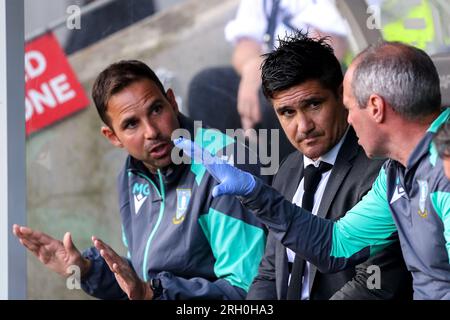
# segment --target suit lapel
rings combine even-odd
[[[297,152],[290,162],[289,166],[280,181],[274,181],[273,185],[288,201],[292,202],[293,197],[303,176],[303,155],[299,152]],[[286,299],[288,284],[289,273],[288,268],[288,262],[286,250],[286,247],[281,244],[281,242],[277,242],[276,253],[275,271],[276,273],[276,284],[277,296],[281,299]]]
[[[303,176],[303,155],[298,152],[293,160],[290,165],[289,172],[286,176],[286,181],[282,181],[277,189],[283,194],[286,199],[292,202],[292,199],[297,190],[299,184]]]
[[[282,300],[286,300],[287,296],[288,285],[289,275],[288,260],[286,251],[286,247],[281,244],[281,242],[277,241],[276,248],[276,259],[275,263],[276,283],[277,297]]]
[[[339,151],[324,192],[317,214],[319,217],[326,218],[330,215],[329,209],[332,202],[337,194],[340,187],[352,165],[352,161],[356,156],[358,152],[358,147],[354,130],[350,126],[346,137]]]
[[[340,149],[334,165],[320,204],[317,215],[323,218],[329,218],[331,214],[330,209],[331,204],[337,194],[340,187],[352,166],[353,159],[357,156],[359,147],[358,147],[356,135],[353,128],[350,126],[346,137]],[[310,292],[312,292],[312,288],[317,269],[314,265],[310,264],[309,273],[309,279],[310,277],[309,286]]]

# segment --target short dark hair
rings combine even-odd
[[[133,83],[140,80],[147,79],[155,83],[165,97],[166,95],[164,88],[161,82],[152,69],[143,62],[136,60],[123,60],[110,65],[99,74],[94,83],[92,91],[92,97],[100,117],[105,124],[111,127],[111,121],[107,114],[107,104],[111,96],[119,92]]]
[[[337,94],[343,80],[343,75],[341,66],[335,55],[332,47],[327,41],[327,37],[316,39],[309,37],[307,32],[297,31],[294,34],[287,36],[283,39],[279,39],[279,46],[272,52],[264,55],[265,60],[262,65],[262,86],[264,94],[267,98],[272,98],[276,92],[282,91],[303,83],[309,80],[318,80],[321,85]]]
[[[356,64],[352,80],[352,90],[360,108],[364,108],[371,94],[377,94],[383,97],[391,106],[394,111],[405,118],[411,120],[419,119],[440,111],[441,105],[440,80],[436,68],[431,59],[423,50],[400,42],[389,42],[383,41],[370,46],[360,53],[354,60]]]
[[[435,143],[439,157],[442,158],[446,157],[450,157],[450,122],[448,121],[442,125],[437,132],[434,138],[433,137],[433,142]]]

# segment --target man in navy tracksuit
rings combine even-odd
[[[81,253],[75,248],[68,233],[62,243],[44,234],[25,227],[14,226],[14,232],[25,246],[35,253],[41,261],[53,270],[66,277],[69,265],[79,265],[81,272],[81,287],[89,294],[98,298],[109,299],[243,299],[255,275],[265,247],[265,232],[260,223],[233,196],[217,198],[211,197],[211,191],[217,184],[202,164],[194,163],[173,164],[175,155],[183,156],[180,149],[174,149],[171,137],[175,130],[181,129],[213,154],[220,155],[229,162],[235,162],[238,150],[245,150],[247,157],[251,152],[220,131],[195,127],[193,122],[179,112],[172,90],[165,91],[160,81],[149,67],[138,61],[121,61],[106,68],[98,77],[94,85],[92,95],[99,114],[105,124],[101,131],[115,147],[125,148],[129,155],[118,179],[119,201],[124,243],[128,250],[127,259],[121,257],[103,241],[93,236],[94,246]],[[260,174],[258,164],[239,167],[255,174]]]

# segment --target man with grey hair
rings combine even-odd
[[[213,195],[233,194],[241,197],[241,202],[257,216],[284,245],[314,264],[323,272],[336,272],[366,260],[393,242],[393,236],[398,234],[407,268],[413,274],[414,299],[450,299],[450,182],[444,175],[442,162],[432,142],[437,130],[450,118],[450,109],[442,110],[438,74],[429,56],[421,50],[408,45],[394,42],[383,42],[368,48],[355,58],[344,77],[344,103],[349,112],[348,121],[354,128],[361,144],[369,157],[388,157],[368,194],[338,221],[325,220],[318,217],[292,203],[251,175],[213,158],[206,163],[207,170],[221,183],[213,190]],[[175,144],[188,152],[197,146],[188,140],[178,140]],[[202,156],[207,159],[207,151]]]

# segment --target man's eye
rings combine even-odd
[[[323,101],[312,101],[309,106],[312,109],[317,109],[321,106],[322,102]]]
[[[125,129],[132,129],[136,127],[137,125],[137,121],[128,121],[124,126]]]
[[[285,117],[289,117],[293,116],[295,112],[292,110],[284,110],[280,112],[281,116]]]
[[[161,105],[157,105],[152,108],[152,113],[155,114],[159,114],[161,112],[162,108],[162,106]]]

